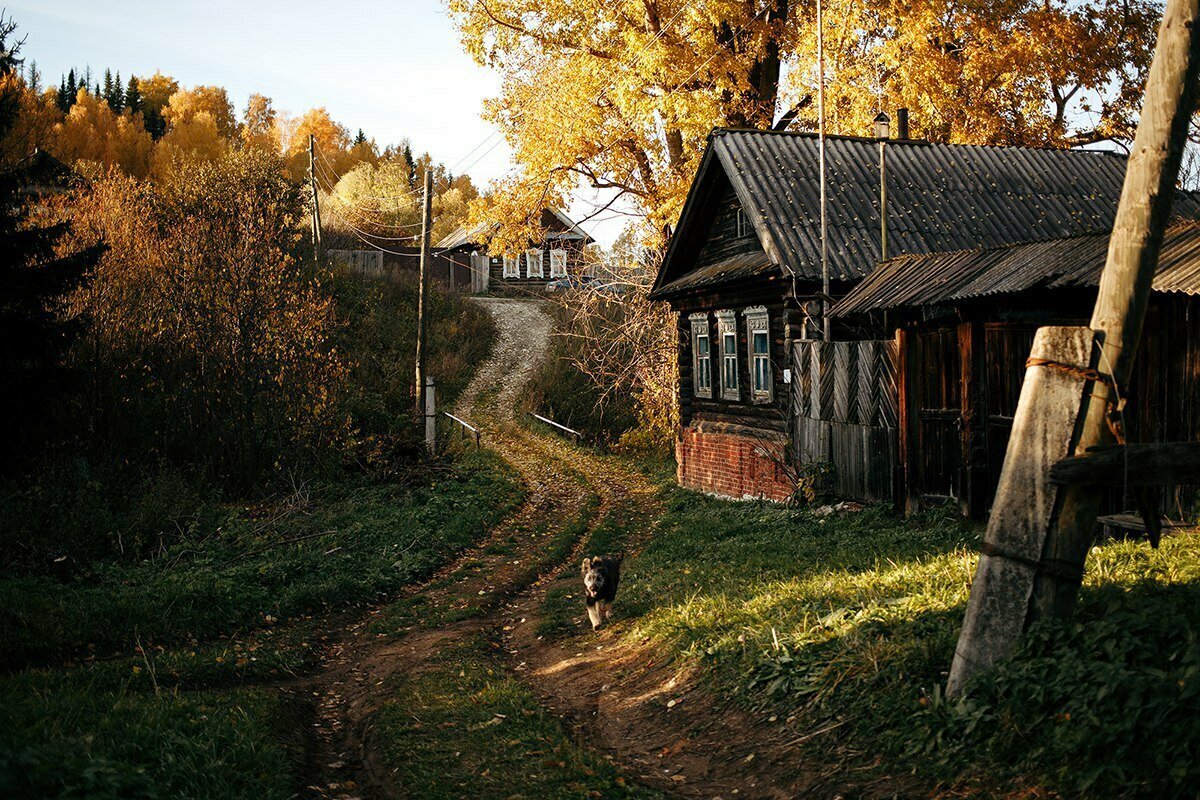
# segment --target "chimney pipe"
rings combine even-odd
[[[900,108],[896,110],[897,124],[897,138],[901,140],[907,140],[910,138],[909,127],[909,114],[907,108]]]

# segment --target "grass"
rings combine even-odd
[[[108,670],[78,670],[32,671],[0,681],[0,795],[11,798],[75,797],[96,798],[241,798],[270,800],[290,797],[295,747],[279,731],[300,728],[288,722],[288,711],[277,695],[257,689],[222,693],[153,693],[124,684]]]
[[[520,500],[517,477],[494,456],[474,452],[440,479],[414,491],[387,485],[334,485],[316,493],[310,507],[262,528],[245,508],[228,509],[218,525],[159,557],[130,565],[115,563],[95,565],[93,576],[62,582],[43,576],[22,576],[0,581],[0,664],[13,667],[90,651],[99,654],[127,650],[135,644],[171,644],[243,632],[326,610],[369,601],[425,576],[479,538]]]
[[[1076,620],[1041,624],[1027,635],[1019,652],[969,688],[964,698],[950,704],[941,694],[974,572],[981,530],[936,513],[905,520],[882,508],[824,518],[765,504],[725,502],[670,488],[665,517],[647,549],[623,568],[622,612],[633,619],[626,636],[650,639],[696,677],[751,709],[796,720],[797,727],[814,732],[837,724],[837,733],[812,740],[833,759],[852,754],[867,765],[879,755],[893,772],[911,769],[929,781],[980,794],[995,793],[995,786],[1033,786],[1070,796],[1193,796],[1200,786],[1200,540],[1190,534],[1171,538],[1157,551],[1139,542],[1113,542],[1093,549]]]
[[[578,746],[552,715],[543,710],[528,688],[501,663],[490,643],[475,639],[453,643],[439,654],[429,668],[409,676],[396,686],[379,716],[379,739],[388,745],[387,757],[395,770],[395,779],[410,795],[431,800],[468,797],[543,798],[654,798],[658,795],[624,778],[608,761]]]

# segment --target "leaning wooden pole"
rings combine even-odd
[[[319,201],[319,194],[317,185],[316,172],[315,135],[309,134],[309,173],[312,205],[311,222],[311,233],[313,262],[318,264],[320,260],[321,238],[321,223]]]
[[[415,409],[418,416],[425,413],[427,326],[426,312],[430,263],[430,254],[432,179],[431,173],[427,171],[424,176],[422,208],[422,227],[420,251],[418,293],[417,336],[415,367]]]
[[[1129,161],[1090,328],[1042,328],[1035,339],[997,493],[946,690],[953,696],[974,676],[1011,652],[1023,631],[1039,617],[1067,615],[1073,610],[1094,528],[1099,496],[1095,487],[1067,486],[1058,491],[1050,481],[1051,466],[1068,455],[1083,455],[1089,447],[1110,442],[1119,428],[1120,389],[1127,384],[1140,336],[1164,230],[1169,217],[1189,121],[1195,107],[1200,55],[1200,33],[1197,28],[1199,0],[1169,0],[1160,29],[1140,120]]]

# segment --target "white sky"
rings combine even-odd
[[[265,0],[170,0],[157,2],[122,0],[19,0],[5,4],[26,40],[23,57],[36,61],[46,84],[56,84],[68,68],[89,66],[102,77],[105,67],[121,73],[123,80],[161,70],[186,85],[215,84],[226,88],[239,114],[253,91],[271,96],[277,109],[294,114],[322,105],[353,134],[360,127],[382,147],[408,136],[416,152],[429,151],[435,159],[462,171],[497,141],[498,135],[467,157],[494,130],[480,118],[483,99],[499,92],[497,77],[476,65],[465,53],[440,0],[403,0],[349,3]],[[467,171],[482,186],[511,169],[510,150],[503,141]],[[619,234],[626,220],[606,214],[583,226],[606,246]],[[595,197],[584,193],[567,212],[579,220],[593,210]]]

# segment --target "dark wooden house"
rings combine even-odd
[[[898,342],[899,475],[904,505],[913,510],[928,502],[956,501],[966,515],[983,516],[990,506],[1000,472],[1035,330],[1044,325],[1087,325],[1107,252],[1108,234],[1097,234],[1012,246],[933,255],[900,257],[884,263],[833,309],[837,318],[887,318]],[[1200,441],[1200,223],[1180,220],[1166,234],[1132,381],[1121,392],[1125,400],[1124,427],[1128,441]],[[1183,195],[1176,207],[1196,217],[1195,198]]]
[[[498,255],[489,255],[489,243],[498,224],[481,224],[472,228],[460,227],[437,243],[436,247],[439,257],[455,267],[460,280],[468,278],[472,291],[498,293],[544,289],[550,281],[570,276],[577,277],[587,272],[584,249],[595,240],[559,210],[548,208],[542,211],[540,226],[545,233],[542,242],[533,242],[524,251]]]
[[[832,341],[821,341],[822,278],[818,139],[814,134],[720,129],[712,133],[650,296],[669,302],[677,314],[681,425],[676,446],[680,484],[723,496],[783,499],[793,490],[791,471],[806,464],[832,464],[838,494],[870,500],[892,500],[900,490],[900,413],[897,381],[900,352],[889,315],[848,313],[832,317]],[[1110,229],[1124,177],[1125,159],[1114,153],[938,144],[904,139],[827,137],[827,261],[832,300],[846,295],[888,255],[938,254],[1105,233]]]

